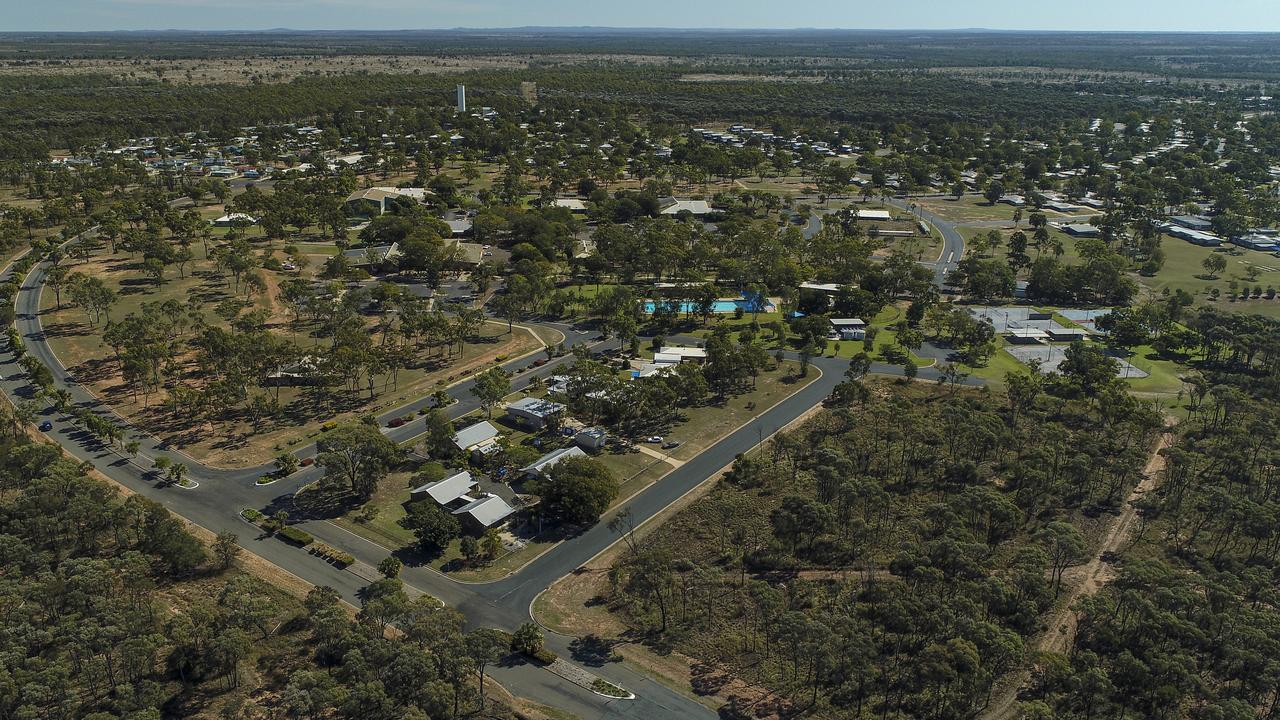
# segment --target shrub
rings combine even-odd
[[[277,479],[275,477],[268,475],[264,475],[259,477],[256,481],[256,485],[266,485],[272,483]]]
[[[338,427],[338,422],[330,420],[322,424],[321,429],[324,431],[329,431],[334,429]]]
[[[531,656],[538,662],[549,665],[555,662],[559,657],[551,650],[545,648],[541,648]]]
[[[314,537],[305,531],[292,526],[285,526],[278,530],[277,535],[286,541],[301,547],[306,547],[314,542]]]
[[[309,552],[323,558],[333,563],[344,567],[351,564],[355,561],[354,557],[348,553],[342,551],[322,543],[311,546]]]
[[[628,692],[620,687],[602,679],[598,678],[592,682],[592,689],[598,693],[610,697],[624,698],[628,696]]]
[[[544,648],[544,639],[541,629],[535,623],[525,623],[518,628],[512,636],[511,646],[514,651],[536,657],[537,653]]]
[[[252,523],[258,523],[265,519],[265,516],[258,510],[250,508],[247,508],[241,511],[241,515],[247,520]]]

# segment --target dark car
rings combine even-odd
[[[681,441],[667,441],[662,446],[663,449],[674,449],[680,447],[682,443]]]
[[[53,425],[51,421],[47,420],[41,422],[39,426],[39,430],[43,432],[47,432],[53,430]]]

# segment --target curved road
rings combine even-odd
[[[937,228],[942,235],[944,243],[940,255],[935,261],[923,263],[934,268],[934,282],[941,291],[947,288],[947,278],[963,257],[965,250],[965,240],[957,229],[955,224],[917,205],[913,210],[908,200],[891,197],[884,197],[880,200],[885,204],[909,212]],[[815,212],[811,214],[803,232],[806,238],[811,238],[821,230],[823,216],[835,211]]]
[[[953,223],[917,205],[913,210],[909,201],[886,196],[884,203],[893,207],[911,212],[917,217],[937,228],[943,237],[944,244],[938,259],[932,264],[935,270],[935,283],[941,290],[947,286],[947,278],[963,257],[965,250],[964,238]]]
[[[344,570],[273,538],[264,537],[238,515],[243,508],[288,508],[294,491],[319,477],[322,471],[312,466],[266,487],[254,484],[271,466],[230,469],[210,468],[181,456],[197,486],[190,490],[162,483],[151,473],[152,457],[179,454],[159,439],[128,427],[141,445],[139,457],[132,460],[93,439],[48,406],[39,417],[53,423],[47,437],[120,484],[157,501],[179,515],[213,532],[236,531],[247,550],[311,583],[331,586],[355,603],[368,580],[352,571],[375,565],[388,554],[387,550],[321,520],[298,523],[322,542],[351,553],[358,562]],[[510,630],[529,620],[533,597],[613,543],[616,538],[601,522],[577,536],[556,546],[518,572],[502,580],[483,584],[463,584],[424,567],[405,567],[401,576],[409,590],[428,593],[463,612],[470,626],[492,626]],[[584,690],[534,665],[496,667],[492,675],[514,694],[570,712],[582,718],[640,718],[662,720],[714,717],[712,710],[618,663],[592,669],[595,673],[635,692],[636,700],[609,700]],[[818,379],[650,486],[627,504],[638,523],[648,519],[732,462],[735,456],[750,449],[824,399],[841,379],[848,361],[816,357],[812,364],[823,372]],[[68,390],[76,404],[105,414],[112,412],[86,390],[74,383],[47,344],[39,313],[43,279],[49,263],[43,261],[28,274],[15,300],[18,331],[31,354],[51,369],[57,387]],[[35,391],[10,349],[0,354],[0,387],[17,400],[32,399]],[[540,353],[503,366],[514,373],[513,386],[523,387],[533,376],[548,376],[572,356],[533,369],[532,365]],[[448,389],[458,401],[447,411],[455,418],[478,407],[467,381]],[[556,325],[566,336],[566,345],[595,342],[599,336]],[[416,422],[386,433],[399,443],[419,433]],[[380,422],[416,410],[429,402],[424,399],[382,414]],[[568,639],[551,634],[546,641],[551,649],[568,658]],[[315,452],[313,445],[298,451],[304,457]],[[876,366],[877,372],[894,372],[889,366]]]

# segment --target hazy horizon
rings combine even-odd
[[[1125,3],[1093,0],[1043,7],[1007,0],[973,0],[967,3],[939,0],[915,0],[892,6],[820,0],[798,5],[752,0],[693,3],[659,0],[637,6],[587,3],[576,0],[474,0],[160,0],[65,0],[57,3],[31,4],[9,9],[6,32],[161,32],[166,31],[259,32],[272,30],[389,32],[399,30],[493,30],[535,28],[619,30],[819,30],[1161,32],[1280,32],[1280,15],[1267,0],[1241,0],[1216,7],[1206,20],[1203,3],[1190,0],[1140,0]]]

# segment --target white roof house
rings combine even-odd
[[[802,282],[798,287],[803,290],[808,290],[830,294],[838,294],[843,286],[838,283],[828,283]]]
[[[397,198],[409,198],[420,203],[427,198],[429,191],[423,188],[372,187],[354,191],[346,198],[345,203],[351,204],[360,203],[364,207],[369,208],[376,207],[378,215],[386,212],[388,202]]]
[[[496,525],[516,511],[506,501],[496,495],[488,494],[480,498],[474,500],[453,511],[453,515],[467,516],[480,526],[486,528]]]
[[[576,446],[563,448],[550,452],[543,456],[533,463],[520,470],[524,473],[541,475],[564,459],[571,457],[587,457],[587,454],[580,448]]]
[[[659,351],[655,353],[654,360],[657,363],[679,363],[688,360],[695,360],[703,363],[707,358],[707,352],[705,348],[674,346],[663,346]]]
[[[883,221],[890,221],[892,217],[890,212],[886,210],[857,210],[857,218],[860,220]]]
[[[553,201],[553,207],[566,209],[573,213],[584,213],[588,210],[586,204],[582,199],[576,198],[558,198]]]
[[[683,211],[687,211],[696,216],[706,215],[713,212],[708,202],[704,200],[680,200],[670,197],[660,200],[660,214],[670,216],[676,215]]]
[[[466,451],[491,442],[498,436],[499,432],[497,428],[487,421],[482,421],[458,431],[453,438],[454,444],[461,450]]]
[[[469,471],[462,471],[452,476],[436,482],[423,485],[411,491],[411,497],[418,500],[428,496],[440,505],[447,505],[463,497],[478,484],[473,478]]]
[[[229,227],[236,223],[243,223],[249,225],[257,224],[257,219],[245,213],[230,213],[212,220],[210,223],[216,227]]]
[[[829,321],[833,327],[840,328],[848,327],[853,328],[866,327],[866,322],[858,318],[833,318]]]

